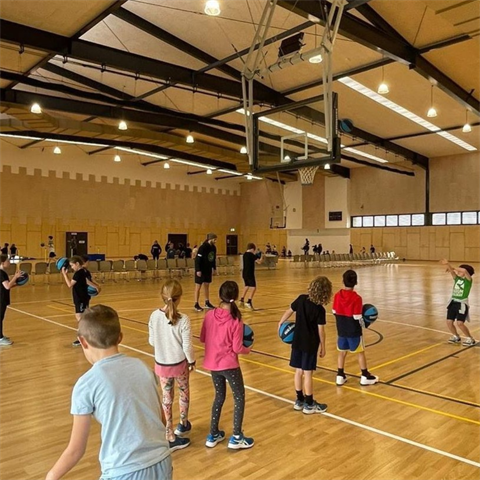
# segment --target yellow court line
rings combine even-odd
[[[433,348],[435,348],[441,345],[445,345],[445,341],[440,343],[434,344],[429,346],[425,348],[411,353],[398,358],[382,364],[369,368],[370,371],[373,370],[395,363],[402,360],[424,352]]]
[[[400,387],[409,390],[417,392],[435,396],[439,396],[436,398],[443,398],[455,401],[462,402],[467,402],[472,405],[474,405],[480,407],[480,404],[475,402],[445,395],[434,392],[427,391],[396,383],[390,383],[389,385]]]
[[[363,390],[356,388],[343,385],[341,388],[361,393],[362,394],[371,396],[403,405],[412,407],[432,413],[463,421],[468,423],[472,423],[476,425],[480,425],[480,421],[475,420],[463,417],[427,407],[389,397],[368,391]],[[273,369],[279,371],[291,374],[293,375],[295,372],[281,368],[272,366],[256,361],[244,358],[241,358],[241,361],[258,365]],[[316,381],[327,384],[337,386],[334,382],[312,377]]]

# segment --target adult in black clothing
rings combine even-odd
[[[8,251],[9,243],[5,243],[3,247],[0,249],[0,253],[3,255],[8,255]]]
[[[8,255],[2,253],[0,256],[0,346],[7,346],[12,344],[13,342],[10,338],[5,336],[3,332],[3,322],[7,311],[7,307],[10,303],[10,290],[18,285],[15,283],[22,273],[19,269],[10,279],[8,274],[5,270],[10,266]]]
[[[189,243],[188,242],[185,248],[185,258],[192,258],[192,248],[191,248]]]
[[[373,254],[375,253],[375,248],[373,244],[371,244],[370,249],[370,253]]]
[[[11,258],[13,258],[17,255],[18,249],[15,244],[12,244],[10,247],[10,254]]]
[[[304,246],[302,248],[303,252],[304,250],[305,255],[308,255],[310,247],[310,244],[308,238],[307,239],[306,237]]]
[[[151,253],[152,255],[154,260],[159,260],[160,256],[162,252],[162,249],[157,240],[155,240],[151,248]]]
[[[244,305],[248,308],[254,310],[252,302],[253,297],[256,291],[255,268],[255,264],[261,264],[265,260],[263,255],[259,258],[255,255],[256,247],[254,243],[247,244],[247,249],[243,256],[243,268],[242,275],[245,286],[244,291],[240,300],[240,305]],[[250,296],[245,305],[244,300],[245,298],[250,291]]]
[[[353,249],[353,245],[351,243],[349,246],[349,254],[353,254],[354,253]]]
[[[209,233],[204,243],[199,247],[198,252],[195,258],[195,302],[194,309],[199,312],[204,310],[199,304],[199,300],[200,290],[203,284],[205,297],[205,308],[211,309],[215,308],[209,301],[209,286],[212,281],[212,277],[213,271],[216,271],[216,247],[217,235],[213,233]]]

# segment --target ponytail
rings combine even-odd
[[[177,308],[177,301],[182,297],[183,291],[180,283],[176,280],[168,280],[163,284],[161,291],[161,296],[166,306],[165,313],[171,324],[175,325],[178,320],[180,319],[181,315]]]
[[[238,298],[239,294],[239,288],[237,283],[233,281],[225,281],[221,286],[219,292],[219,296],[222,302],[230,305],[230,312],[232,316],[235,320],[241,320],[242,315],[238,307],[235,302]]]

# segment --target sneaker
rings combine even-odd
[[[194,306],[194,309],[198,312],[202,312],[204,310],[197,302]]]
[[[255,310],[253,306],[252,302],[248,301],[250,302],[245,303],[245,307],[252,310]]]
[[[75,347],[81,346],[81,344],[79,340],[78,339],[76,340],[73,342],[72,341],[72,346]]]
[[[174,441],[169,441],[169,445],[170,449],[171,452],[188,447],[190,444],[190,439],[188,438],[184,438],[176,436]]]
[[[214,309],[215,307],[207,300],[205,303],[205,308],[208,309]]]
[[[360,379],[360,384],[363,385],[371,385],[375,384],[379,381],[379,377],[374,375],[368,374],[370,375],[366,376],[362,375]]]
[[[336,384],[337,386],[341,386],[345,384],[347,381],[347,377],[343,375],[337,375],[336,378]]]
[[[242,299],[239,300],[239,305],[242,307],[244,307],[244,300]]]
[[[476,340],[475,340],[471,337],[467,338],[462,342],[463,347],[464,346],[472,346],[476,344]]]
[[[314,401],[312,405],[305,404],[303,408],[303,413],[308,415],[311,414],[319,413],[323,413],[327,410],[327,406],[328,405],[315,402]]]
[[[448,343],[457,344],[459,344],[461,342],[461,338],[458,336],[454,335],[449,338]]]
[[[234,435],[231,436],[228,443],[228,448],[233,449],[247,449],[253,447],[254,443],[254,439],[249,437],[245,437],[242,432],[242,434],[236,436]]]
[[[225,439],[225,433],[224,431],[220,431],[215,435],[209,434],[206,441],[205,445],[210,448],[214,448],[217,444]]]
[[[188,420],[186,425],[184,425],[181,423],[178,424],[174,432],[175,434],[176,435],[181,436],[190,431],[191,431],[192,427],[191,423]]]
[[[1,338],[0,339],[0,346],[5,346],[12,345],[13,343],[13,342],[9,337],[5,337],[5,336]]]
[[[295,402],[294,407],[293,405],[294,410],[299,411],[303,410],[305,401],[301,401],[297,399]]]

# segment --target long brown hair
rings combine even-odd
[[[239,296],[239,288],[237,283],[233,281],[225,281],[221,286],[219,290],[219,296],[222,302],[230,305],[230,312],[233,318],[236,319],[241,320],[241,313],[238,307],[235,302]]]
[[[177,321],[181,318],[181,314],[177,309],[177,302],[181,297],[183,293],[182,286],[177,280],[172,279],[166,281],[163,285],[161,291],[161,296],[166,306],[165,313],[167,317],[170,321],[172,325],[175,325]]]

